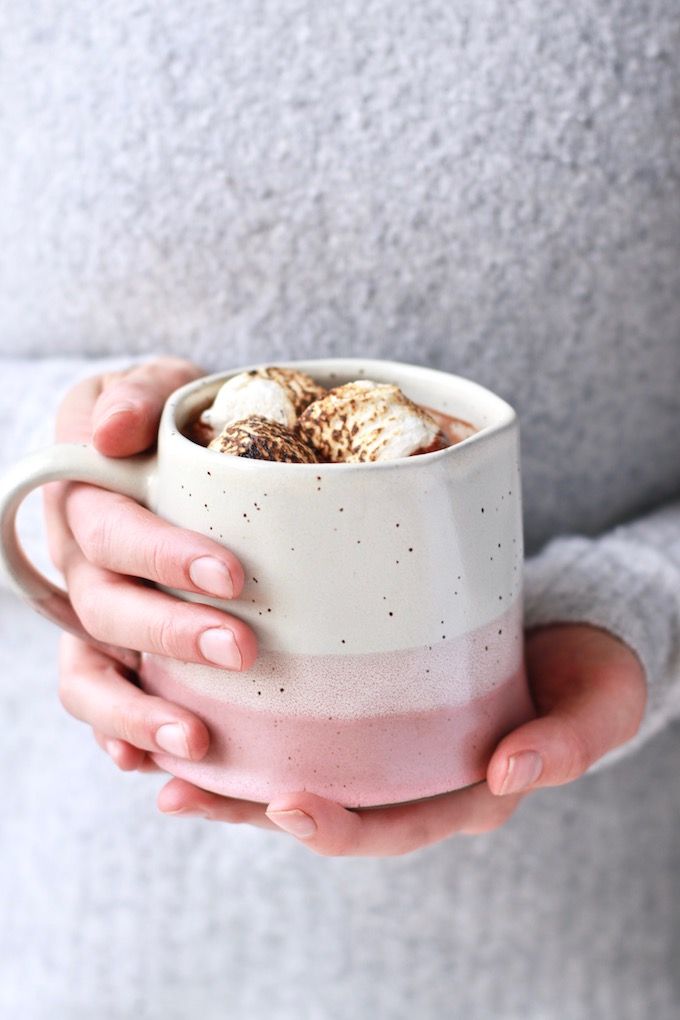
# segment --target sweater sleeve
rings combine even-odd
[[[619,759],[639,747],[664,727],[666,723],[680,716],[680,502],[675,502],[596,538],[570,536],[554,539],[535,557],[527,561],[525,569],[525,623],[527,627],[560,622],[581,622],[598,626],[617,636],[636,652],[646,672],[648,688],[648,704],[642,725],[635,739],[603,758],[603,764]]]
[[[40,359],[0,358],[0,369],[5,397],[0,402],[0,475],[24,455],[31,451],[54,444],[54,426],[57,410],[62,398],[69,389],[79,381],[93,375],[122,369],[149,358],[123,355],[115,357],[89,358],[44,358]],[[18,529],[22,545],[36,567],[56,583],[60,583],[60,577],[49,558],[44,532],[40,492],[33,492],[25,501],[18,516]],[[8,587],[4,578],[0,573],[0,589]]]

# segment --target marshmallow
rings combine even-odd
[[[293,463],[316,463],[317,459],[313,450],[287,426],[258,415],[251,415],[243,420],[227,425],[217,437],[211,441],[208,448],[229,455],[260,460]]]
[[[229,425],[253,415],[263,417],[291,428],[295,426],[298,416],[308,404],[322,396],[326,392],[310,376],[296,370],[270,366],[241,373],[226,381],[218,391],[212,405],[200,415],[201,423],[219,432]]]
[[[309,405],[298,420],[298,431],[319,454],[321,460],[337,462],[383,461],[406,457],[429,448],[441,437],[439,425],[428,413],[407,398],[397,386],[362,380],[337,387]]]

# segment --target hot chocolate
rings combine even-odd
[[[228,455],[293,463],[358,463],[391,460],[438,451],[461,441],[477,431],[470,423],[411,401],[398,386],[361,379],[326,390],[308,375],[299,371],[271,366],[241,373],[228,380],[217,393],[212,403],[189,422],[184,434],[198,444]]]

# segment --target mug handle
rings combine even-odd
[[[98,644],[83,628],[66,592],[52,583],[31,564],[19,543],[16,530],[16,517],[22,502],[32,490],[49,482],[65,480],[89,483],[130,497],[145,506],[149,506],[155,480],[157,459],[156,454],[117,459],[106,458],[87,444],[60,444],[30,453],[14,465],[0,481],[0,570],[5,574],[13,591],[25,600],[35,610],[62,628],[93,644]]]

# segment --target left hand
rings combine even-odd
[[[513,813],[523,797],[535,789],[565,784],[581,777],[598,758],[634,737],[642,720],[646,699],[645,673],[633,650],[604,630],[580,623],[541,627],[526,635],[527,670],[537,716],[503,738],[492,755],[484,782],[453,793],[416,803],[379,809],[347,809],[308,792],[290,793],[276,797],[268,806],[219,796],[174,778],[159,792],[158,807],[164,813],[201,816],[218,821],[242,823],[287,830],[317,854],[332,856],[388,856],[405,854],[459,833],[476,834],[499,828]]]

